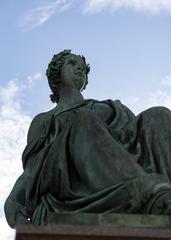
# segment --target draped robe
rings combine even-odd
[[[100,101],[90,99],[88,100],[82,100],[76,104],[65,107],[56,107],[48,112],[42,113],[36,116],[32,122],[28,134],[28,141],[22,157],[24,171],[17,181],[5,204],[5,212],[8,223],[13,227],[18,222],[23,222],[29,218],[33,224],[43,225],[46,221],[47,212],[66,213],[66,212],[73,213],[81,212],[90,213],[150,213],[155,202],[161,195],[171,191],[170,178],[171,180],[171,168],[170,164],[171,150],[171,128],[169,125],[171,121],[171,113],[168,109],[161,107],[152,108],[142,113],[136,117],[133,113],[118,100],[114,101],[110,100]]]

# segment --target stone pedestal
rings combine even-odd
[[[17,226],[16,231],[16,240],[131,240],[131,239],[135,240],[150,239],[148,240],[167,239],[171,239],[171,220],[169,216],[142,215],[113,214],[50,214],[47,219],[47,225],[43,227],[44,226],[37,226],[27,225]]]

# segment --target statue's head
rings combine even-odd
[[[81,82],[81,77],[80,79],[80,83],[78,83],[79,89],[81,91],[85,89],[87,84],[88,84],[88,74],[90,70],[90,66],[86,63],[86,60],[84,56],[72,54],[71,51],[72,50],[66,50],[54,55],[51,61],[48,66],[46,73],[48,80],[49,85],[52,92],[52,93],[50,96],[52,102],[58,102],[59,98],[58,90],[58,86],[61,82],[62,81],[61,74],[63,68],[66,63],[73,61],[75,61],[80,64],[81,67],[80,68],[84,71],[85,75],[85,79],[84,82]]]

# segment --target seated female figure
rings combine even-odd
[[[92,99],[84,100],[81,92],[86,86],[88,82],[89,65],[87,65],[84,57],[72,54],[70,50],[66,50],[54,56],[47,69],[47,75],[50,87],[52,91],[51,100],[58,103],[56,107],[48,112],[37,115],[33,120],[29,129],[27,145],[22,157],[24,171],[17,181],[5,204],[5,210],[7,221],[12,228],[17,224],[28,223],[43,225],[46,221],[47,212],[60,213],[64,212],[75,213],[79,212],[94,213],[123,213],[170,214],[171,181],[171,166],[170,162],[171,154],[171,113],[168,109],[160,107],[150,109],[136,116],[118,100],[97,101]]]

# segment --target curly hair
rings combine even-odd
[[[46,77],[47,75],[49,85],[52,92],[52,93],[50,96],[51,101],[54,103],[54,102],[58,102],[59,100],[58,88],[57,87],[58,83],[60,83],[60,75],[61,69],[65,61],[71,54],[71,50],[69,49],[65,49],[65,50],[59,53],[54,55],[51,61],[48,65],[48,67],[46,71]],[[86,86],[88,83],[88,73],[90,72],[90,68],[89,64],[86,63],[86,60],[84,56],[78,55],[76,56],[81,57],[82,60],[85,67],[86,79],[86,81],[82,90],[86,88]]]

